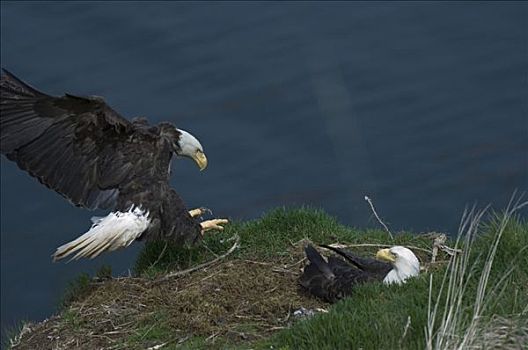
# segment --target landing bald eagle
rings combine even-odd
[[[227,220],[219,219],[200,222],[197,218],[203,214],[203,209],[187,210],[182,200],[169,184],[171,159],[174,155],[192,158],[202,171],[208,165],[201,143],[191,134],[168,123],[151,126],[143,119],[128,121],[111,108],[99,97],[83,97],[66,94],[61,97],[50,96],[31,87],[6,70],[2,70],[0,89],[0,149],[1,153],[43,184],[59,193],[75,205],[90,209],[114,209],[109,215],[103,218],[93,219],[93,224],[89,231],[77,239],[58,248],[53,256],[55,261],[75,253],[73,260],[83,257],[94,258],[104,251],[110,251],[130,245],[135,239],[163,239],[183,243],[195,243],[205,231],[212,229],[222,229]]]
[[[326,262],[313,246],[309,245],[304,250],[310,263],[305,267],[300,279],[300,285],[313,295],[329,302],[334,302],[352,294],[354,286],[368,282],[382,281],[386,284],[397,283],[404,283],[408,278],[419,275],[420,267],[418,259],[410,249],[400,246],[394,246],[389,249],[382,249],[377,252],[376,258],[385,261],[355,256],[351,252],[325,245],[321,246],[335,252],[345,260],[331,255]]]

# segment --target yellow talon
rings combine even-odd
[[[202,216],[206,213],[212,214],[212,212],[211,210],[207,208],[201,207],[202,208],[197,208],[189,211],[189,215],[194,218],[194,217],[198,217]]]
[[[192,217],[197,217],[202,215],[203,213],[203,212],[201,208],[197,208],[189,211],[189,215]]]
[[[210,230],[220,230],[220,231],[224,229],[223,225],[227,224],[229,221],[226,219],[211,219],[213,220],[209,220],[201,222],[200,224],[202,227],[202,233],[203,233]]]

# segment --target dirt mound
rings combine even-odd
[[[274,261],[229,260],[191,274],[161,282],[146,279],[128,278],[115,279],[91,284],[95,288],[84,300],[75,302],[62,314],[39,324],[26,327],[13,349],[143,349],[164,343],[180,343],[198,337],[207,344],[250,342],[267,336],[291,324],[293,311],[302,307],[310,309],[328,306],[322,302],[307,296],[299,290],[297,281],[303,258],[302,249],[295,247],[289,255]]]

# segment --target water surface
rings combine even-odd
[[[1,2],[1,65],[46,92],[104,95],[108,103],[127,117],[146,116],[153,122],[167,120],[199,136],[211,163],[203,174],[189,161],[181,160],[174,165],[173,184],[190,207],[205,206],[212,208],[216,215],[240,219],[256,218],[273,207],[307,205],[323,208],[344,224],[362,227],[377,226],[362,196],[369,194],[392,230],[436,231],[455,232],[464,206],[475,203],[504,206],[515,189],[528,190],[528,6],[524,3],[300,3],[205,3]],[[75,208],[1,157],[1,313],[2,329],[24,319],[40,320],[51,314],[68,281],[81,272],[91,272],[103,264],[112,264],[115,274],[126,274],[141,247],[140,243],[92,262],[52,263],[50,256],[56,247],[88,229],[93,213]]]

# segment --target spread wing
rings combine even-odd
[[[140,162],[153,162],[155,157],[149,156],[154,150],[149,148],[150,142],[132,142],[139,136],[136,127],[113,110],[100,98],[87,98],[68,95],[61,97],[53,97],[40,92],[26,84],[7,71],[3,70],[0,86],[1,95],[0,108],[0,150],[7,158],[16,162],[19,167],[38,179],[43,184],[59,193],[76,205],[92,209],[108,207],[114,205],[118,192],[118,186],[133,169],[139,166],[150,167]]]

